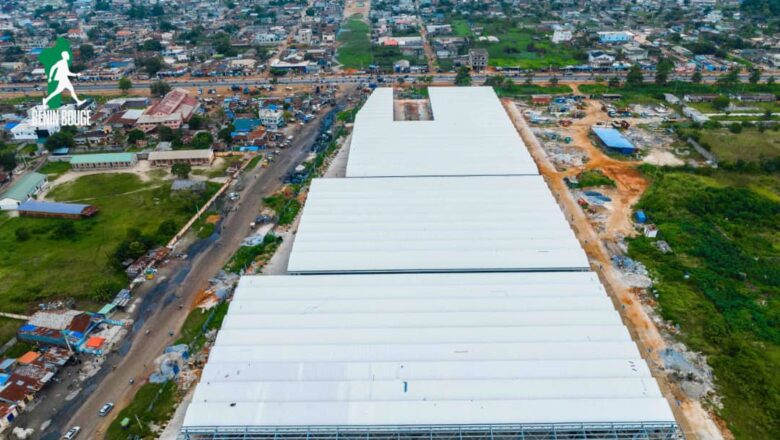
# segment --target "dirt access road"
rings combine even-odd
[[[122,355],[115,355],[106,362],[102,380],[88,391],[86,397],[80,396],[75,399],[77,406],[69,410],[63,410],[53,419],[48,429],[41,438],[56,439],[71,426],[79,425],[82,429],[80,437],[92,439],[104,438],[106,430],[113,417],[101,418],[97,416],[98,409],[106,402],[113,401],[117,407],[112,416],[131,401],[137,390],[152,371],[153,360],[179,336],[168,336],[170,330],[179,330],[192,306],[197,293],[207,286],[208,280],[221,269],[250,231],[249,225],[258,213],[262,198],[280,189],[282,178],[308,155],[319,130],[322,119],[321,115],[317,120],[302,127],[291,148],[284,149],[270,168],[257,167],[244,176],[245,186],[235,212],[231,212],[221,224],[221,232],[194,245],[187,260],[171,260],[171,270],[164,270],[170,275],[150,289],[145,298],[151,299],[145,307],[140,307],[137,322],[128,338],[133,338],[133,343]],[[184,303],[185,307],[179,310],[179,303]],[[144,334],[146,330],[150,331],[149,335]]]
[[[688,439],[723,439],[724,437],[717,424],[699,402],[688,399],[683,392],[660,371],[660,361],[657,354],[667,346],[662,336],[635,293],[623,283],[613,268],[602,238],[597,235],[584,213],[563,181],[564,176],[582,171],[577,169],[560,172],[549,162],[542,147],[512,100],[503,100],[504,105],[561,207],[591,261],[591,266],[598,274],[641,352],[646,358],[654,375],[671,406],[678,424]],[[630,226],[630,205],[639,198],[646,185],[631,163],[610,158],[594,147],[587,137],[587,124],[594,122],[597,116],[592,108],[595,103],[589,103],[588,115],[575,128],[574,144],[587,150],[590,158],[588,168],[605,167],[601,170],[617,181],[619,191],[624,192],[624,200],[619,201],[623,206],[619,211],[625,215],[624,221]],[[620,230],[626,225],[614,220],[614,226]]]

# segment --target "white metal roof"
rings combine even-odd
[[[186,414],[184,427],[221,426],[398,425],[617,422],[673,422],[671,411],[594,272],[534,273],[384,274],[243,277]]]
[[[455,87],[430,87],[429,92],[433,121],[394,121],[393,88],[379,88],[374,91],[357,115],[352,137],[346,173],[346,177],[433,176],[458,175],[500,175],[539,174],[536,165],[492,88],[488,87],[459,88]]]
[[[588,259],[541,176],[473,176],[428,178],[424,177],[353,179],[314,179],[307,199],[288,265],[288,271],[292,273],[458,271],[573,270],[588,270]]]

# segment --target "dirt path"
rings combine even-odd
[[[504,100],[504,105],[561,207],[591,261],[592,269],[597,272],[640,350],[647,360],[653,373],[670,405],[680,428],[689,439],[724,439],[718,426],[700,404],[687,398],[674,383],[668,381],[661,370],[658,355],[666,346],[665,341],[635,292],[623,282],[612,265],[602,237],[597,235],[586,216],[563,181],[563,177],[572,171],[560,172],[549,162],[541,145],[530,129],[519,111],[511,100]],[[594,147],[587,136],[588,125],[597,121],[598,115],[593,109],[593,103],[589,103],[586,117],[574,124],[574,143],[587,151],[591,159],[586,165],[586,169],[601,168],[604,173],[614,179],[618,185],[617,190],[621,195],[616,201],[613,216],[608,223],[608,235],[631,229],[630,222],[631,205],[639,199],[647,184],[633,167],[635,163],[616,160],[608,157]],[[622,213],[622,220],[617,218],[617,213]]]

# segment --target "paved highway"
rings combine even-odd
[[[272,80],[267,77],[235,77],[214,79],[206,78],[166,78],[166,82],[173,86],[184,87],[199,87],[208,88],[236,86],[240,87],[270,85]],[[282,77],[275,79],[278,85],[319,85],[355,84],[377,82],[377,76],[355,74],[357,75],[337,75],[319,76],[315,75]],[[622,72],[592,74],[588,73],[561,73],[537,72],[532,79],[533,84],[547,83],[553,78],[557,78],[562,82],[571,82],[594,83],[596,77],[608,78],[613,76],[624,77],[626,73]],[[9,84],[0,86],[0,94],[37,93],[43,93],[45,82],[39,83]],[[117,82],[90,82],[82,81],[76,83],[77,90],[96,91],[118,91]],[[379,76],[383,80],[377,84],[387,84],[396,82],[399,78],[403,78],[406,83],[413,82],[422,75],[414,74],[389,74]],[[455,74],[433,74],[432,76],[434,84],[453,84]],[[153,81],[149,80],[134,80],[133,89],[147,89]],[[518,83],[526,80],[525,74],[519,73],[502,72],[503,75],[512,78]],[[482,84],[488,76],[484,74],[473,74],[472,79],[474,84]],[[690,75],[671,75],[670,80],[690,81]],[[715,82],[720,75],[708,75],[703,76],[703,82]],[[654,80],[654,74],[649,74],[645,76],[645,81],[650,82]],[[748,75],[742,73],[740,77],[743,82],[747,81]],[[771,74],[767,73],[763,75],[766,78]]]

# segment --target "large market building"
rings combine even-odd
[[[358,114],[345,178],[314,179],[287,267],[292,276],[243,276],[186,413],[181,439],[495,439],[677,439],[682,437],[669,405],[584,252],[491,88],[430,88],[431,121],[395,121],[392,89],[376,89]],[[393,148],[403,153],[388,159]],[[471,118],[479,121],[461,129]]]

